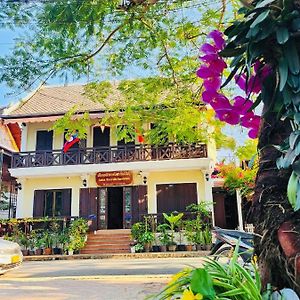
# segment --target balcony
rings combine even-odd
[[[170,144],[162,146],[138,145],[114,146],[102,147],[71,149],[65,154],[62,150],[40,151],[33,151],[16,153],[12,155],[11,169],[24,168],[47,167],[55,166],[78,165],[100,164],[104,164],[124,162],[159,161],[168,160],[199,158],[207,158],[207,145],[201,143],[186,145],[179,145],[170,143]]]

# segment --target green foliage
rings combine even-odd
[[[165,289],[157,295],[156,295],[151,298],[157,300],[170,299],[212,299],[219,300],[223,299],[242,300],[262,300],[261,289],[261,280],[258,272],[254,266],[241,266],[238,262],[238,253],[236,249],[233,257],[228,264],[222,264],[211,259],[206,259],[202,268],[186,269],[175,275]]]
[[[170,245],[174,245],[176,244],[174,240],[175,227],[179,224],[180,221],[184,214],[182,213],[177,214],[179,215],[175,215],[172,213],[169,215],[163,213],[163,215],[165,219],[169,224],[166,225],[168,225],[171,232],[170,237]]]
[[[139,242],[143,243],[141,244],[152,243],[154,240],[154,234],[151,232],[147,231],[143,233],[140,238]]]
[[[158,224],[157,231],[160,233],[158,238],[162,245],[169,245],[171,240],[171,237],[169,233],[168,232],[168,228],[169,228],[168,224],[160,224],[159,226]]]
[[[254,158],[253,157],[257,155],[257,139],[248,139],[245,143],[245,144],[236,148],[235,152],[235,156],[241,161],[249,161]]]
[[[146,230],[145,228],[145,224],[142,222],[136,222],[138,223],[134,223],[131,228],[131,233],[132,239],[136,240],[136,241],[140,242],[141,240],[142,235],[144,234]]]
[[[74,220],[72,220],[72,221],[69,228],[68,229],[68,236],[67,249],[70,250],[78,250],[82,249],[85,245],[86,241],[86,236],[88,229],[88,225],[86,220],[82,218],[78,218]]]

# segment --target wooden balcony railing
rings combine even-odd
[[[40,167],[87,164],[98,164],[123,162],[144,161],[181,159],[200,158],[207,158],[207,148],[206,144],[198,143],[196,144],[184,145],[170,144],[163,146],[135,145],[116,146],[104,147],[83,148],[77,149],[70,149],[66,154],[61,150],[34,151],[14,153],[12,157],[12,168],[23,168]]]

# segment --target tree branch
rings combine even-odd
[[[115,33],[119,31],[122,27],[124,27],[127,22],[124,22],[124,23],[115,28],[106,38],[100,47],[96,50],[90,54],[85,57],[84,60],[85,61],[89,60],[100,52],[109,41]]]

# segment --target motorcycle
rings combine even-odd
[[[243,231],[222,229],[218,227],[213,227],[212,233],[215,239],[215,243],[210,253],[210,255],[214,256],[215,260],[219,260],[225,257],[230,259],[236,247],[238,246],[238,252],[241,259],[245,263],[250,263],[253,255],[253,239],[254,235],[252,233],[248,233]]]

